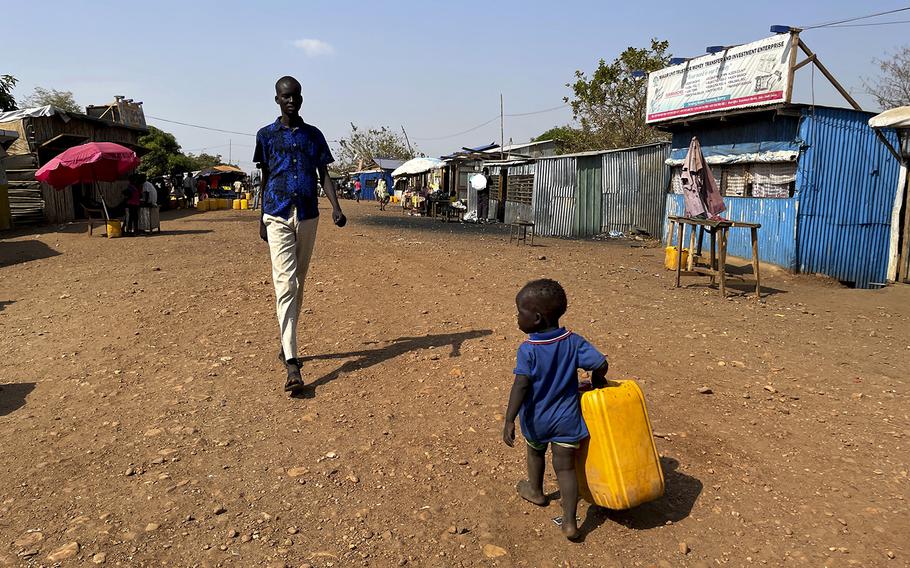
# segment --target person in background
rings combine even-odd
[[[354,183],[354,188],[353,195],[357,203],[359,203],[362,192],[362,185],[359,179],[356,179]]]
[[[380,210],[384,211],[386,206],[389,201],[389,194],[387,189],[387,185],[385,179],[380,178],[377,184],[376,193],[376,198],[380,205]]]
[[[124,191],[124,195],[126,199],[127,217],[126,226],[124,232],[125,235],[134,236],[138,234],[139,212],[142,197],[141,178],[140,174],[131,174],[128,179],[128,186]]]
[[[489,200],[489,190],[488,169],[484,168],[482,172],[474,174],[470,179],[470,185],[476,191],[477,199],[477,208],[476,210],[478,222],[485,222],[488,216]]]
[[[208,194],[208,185],[203,178],[199,178],[196,182],[196,193],[200,201],[207,198]]]
[[[187,172],[183,181],[183,191],[185,196],[187,200],[187,206],[191,208],[194,204],[195,186],[195,182],[191,172]]]
[[[150,233],[156,228],[160,228],[160,219],[158,199],[158,191],[155,185],[151,182],[143,175],[142,194],[140,205],[140,217],[139,226],[140,230],[146,233]]]
[[[178,209],[187,206],[186,200],[186,196],[183,183],[183,179],[175,175],[172,179],[172,184],[174,195]]]

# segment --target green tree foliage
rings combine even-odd
[[[873,61],[880,67],[881,75],[872,83],[864,81],[866,91],[875,98],[883,111],[895,107],[910,105],[910,46],[903,46],[888,59]]]
[[[337,162],[333,168],[341,172],[355,171],[370,164],[374,158],[381,158],[406,160],[416,156],[416,149],[409,149],[407,142],[403,135],[396,132],[385,126],[378,128],[362,129],[352,123],[350,132],[346,137],[339,141],[339,151],[336,156]]]
[[[7,111],[16,110],[18,107],[15,99],[12,94],[12,90],[18,82],[16,78],[10,75],[0,75],[0,111]]]
[[[634,71],[650,72],[666,67],[671,56],[668,51],[669,42],[652,39],[649,48],[629,47],[609,65],[602,58],[591,77],[579,69],[575,74],[575,82],[565,85],[573,90],[573,96],[563,99],[571,105],[574,117],[579,123],[584,136],[585,149],[608,149],[632,146],[666,139],[666,135],[645,124],[647,78],[632,77]]]
[[[147,152],[142,156],[139,171],[151,177],[166,175],[174,173],[175,168],[185,167],[185,156],[183,155],[179,144],[174,136],[153,126],[149,126],[149,133],[139,138],[139,143]]]
[[[197,171],[216,166],[225,163],[221,155],[217,154],[213,155],[205,153],[193,154],[191,153],[186,155],[190,166],[192,166],[185,171]]]
[[[149,126],[149,133],[139,139],[139,143],[146,151],[141,160],[139,171],[151,177],[177,174],[189,171],[197,171],[223,163],[221,156],[203,153],[197,154],[184,154],[174,135],[159,129],[153,126]]]
[[[549,140],[554,140],[556,144],[556,150],[557,154],[563,154],[584,151],[593,147],[592,142],[589,142],[587,134],[579,128],[574,127],[570,125],[552,127],[540,135],[532,139],[531,142]]]
[[[34,92],[23,100],[22,105],[27,108],[51,105],[65,111],[75,113],[85,113],[85,109],[80,106],[75,100],[72,91],[61,91],[54,89],[46,89],[40,86],[35,88]]]

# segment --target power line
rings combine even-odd
[[[183,122],[150,115],[146,115],[146,118],[158,121],[210,131],[254,137],[254,134],[223,129]],[[414,140],[429,141],[442,140],[457,137],[477,130],[491,123],[501,117],[497,116],[476,126],[460,132],[448,135],[436,137],[415,137]],[[554,107],[530,112],[505,114],[506,117],[521,117],[541,114],[551,112],[569,107],[568,103]],[[223,147],[229,144],[224,144],[219,146],[210,146],[199,148],[202,150]],[[328,142],[338,143],[340,140],[328,140]]]
[[[851,22],[900,12],[910,10],[910,6],[902,8],[866,15],[839,20],[809,26],[805,26],[801,29],[805,30],[821,28],[834,26],[839,24],[843,24]]]
[[[569,103],[558,106],[542,110],[522,113],[510,114],[505,114],[505,116],[510,117],[518,117],[534,115],[546,113],[570,107]]]
[[[501,117],[497,116],[469,129],[453,134],[437,137],[415,137],[414,140],[428,141],[441,140],[452,138],[475,131],[499,119]],[[551,112],[569,107],[571,105],[565,104],[563,105],[540,110],[522,113],[505,114],[506,117],[523,117]]]
[[[880,26],[884,25],[901,24],[910,23],[910,20],[896,20],[898,21],[877,22],[858,24],[844,24],[827,26],[825,29],[836,28],[861,27]]]
[[[234,131],[216,128],[199,125],[178,121],[147,115],[145,117],[155,120],[189,127],[225,133],[242,135],[246,136],[255,137],[256,134]]]
[[[489,124],[501,118],[497,115],[491,119],[484,122],[476,126],[458,133],[453,134],[444,136],[436,137],[415,137],[414,140],[422,140],[426,141],[439,140],[456,137],[465,134],[472,132]]]

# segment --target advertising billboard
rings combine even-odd
[[[655,123],[700,114],[739,108],[785,103],[788,91],[791,38],[790,34],[781,34],[747,44],[731,47],[718,53],[701,56],[651,73],[648,77],[646,122]]]

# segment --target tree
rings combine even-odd
[[[195,155],[191,153],[186,155],[190,167],[185,171],[197,171],[216,166],[224,163],[222,156],[219,154],[212,155],[203,152]]]
[[[141,160],[139,171],[151,177],[155,177],[174,173],[173,170],[185,164],[183,155],[179,144],[174,136],[153,126],[149,126],[149,133],[139,138],[138,142],[146,151]]]
[[[895,53],[891,58],[884,60],[873,60],[880,67],[881,75],[874,84],[864,81],[864,85],[868,93],[875,97],[878,103],[883,110],[889,109],[894,107],[910,105],[910,46],[904,46]]]
[[[648,126],[645,122],[647,78],[633,76],[634,72],[642,71],[646,73],[666,67],[669,63],[669,42],[652,39],[650,48],[629,47],[609,65],[602,58],[591,77],[579,70],[575,73],[576,82],[565,85],[573,90],[573,98],[565,97],[564,101],[571,104],[574,116],[585,136],[584,143],[587,149],[609,149],[637,145],[666,139],[666,135]]]
[[[49,105],[56,107],[67,112],[78,113],[84,114],[85,110],[75,100],[72,91],[61,91],[54,89],[46,89],[40,86],[35,88],[34,92],[23,100],[22,104],[28,107],[37,107]]]
[[[10,75],[0,75],[0,110],[1,112],[16,110],[18,107],[15,99],[12,94],[12,90],[18,82],[16,78]]]
[[[351,133],[339,142],[339,151],[336,156],[337,162],[335,168],[342,172],[354,171],[369,164],[375,158],[406,160],[416,156],[416,150],[409,148],[405,137],[385,126],[378,128],[362,129],[351,123]]]
[[[568,125],[552,127],[540,135],[531,139],[531,142],[550,140],[555,140],[556,154],[563,154],[577,152],[592,148],[594,144],[589,141],[589,136],[581,129]]]
[[[159,129],[153,126],[149,126],[149,133],[139,138],[139,143],[146,151],[141,160],[139,171],[151,177],[179,174],[184,172],[197,171],[224,163],[220,154],[213,155],[204,153],[196,154],[184,154],[174,135]]]

